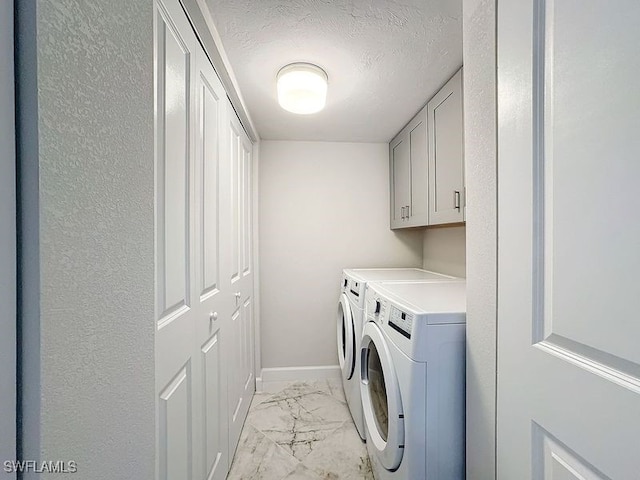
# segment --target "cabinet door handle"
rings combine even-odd
[[[461,207],[460,196],[460,191],[454,191],[454,209],[457,209],[459,212]]]
[[[406,206],[405,209],[406,207],[406,218],[409,219],[410,215],[410,206]]]
[[[405,207],[401,207],[401,218],[403,221],[405,217],[404,215],[404,211]]]

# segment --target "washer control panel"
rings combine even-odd
[[[392,304],[388,322],[388,325],[400,333],[407,338],[411,339],[412,325],[413,327],[414,314],[406,313],[402,311]]]

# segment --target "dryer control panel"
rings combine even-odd
[[[390,314],[388,322],[388,325],[400,333],[407,338],[411,339],[412,326],[413,328],[414,315],[409,313],[404,312],[392,305]]]
[[[387,309],[387,300],[374,293],[370,288],[367,288],[366,298],[365,305],[365,314],[368,321],[374,321],[378,323],[382,323],[386,313]]]

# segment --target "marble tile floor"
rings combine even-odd
[[[360,439],[351,418],[344,396],[340,380],[324,380],[311,383],[291,383],[277,393],[256,393],[248,414],[227,480],[373,480],[365,445]]]

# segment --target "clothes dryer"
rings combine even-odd
[[[341,292],[338,303],[337,318],[337,332],[338,354],[342,377],[342,381],[346,399],[355,425],[360,436],[364,441],[365,437],[364,422],[362,412],[359,371],[360,367],[359,351],[364,319],[364,301],[366,288],[368,283],[377,281],[398,282],[428,282],[459,281],[463,279],[416,268],[385,268],[381,269],[344,269],[341,284]]]
[[[361,344],[360,384],[367,441],[367,448],[376,480],[461,480],[465,478],[465,365],[466,282],[443,283],[403,283],[399,284],[369,283],[366,294],[365,311],[367,316]]]

